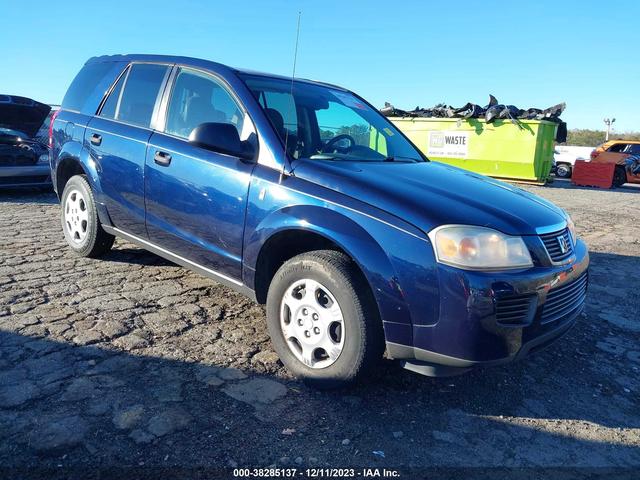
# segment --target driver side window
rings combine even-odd
[[[227,123],[233,125],[237,130],[242,140],[243,138],[244,113],[230,94],[218,81],[209,75],[193,70],[181,69],[176,78],[168,107],[165,131],[170,134],[185,138],[199,125],[206,122]]]

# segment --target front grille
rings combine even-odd
[[[541,323],[548,323],[558,320],[574,311],[584,303],[586,296],[588,281],[588,275],[585,271],[580,277],[560,287],[552,289],[548,292],[543,308],[541,316]]]
[[[519,295],[517,296],[510,296],[496,299],[496,320],[499,324],[507,326],[520,326],[529,324],[532,318],[534,301],[534,295]]]
[[[573,255],[574,251],[573,248],[573,244],[569,230],[566,228],[563,230],[547,234],[539,235],[544,244],[548,254],[553,262],[559,262],[565,260]]]

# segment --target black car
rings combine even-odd
[[[0,188],[29,187],[47,187],[51,185],[47,131],[52,109],[49,105],[41,103],[25,97],[0,94]]]

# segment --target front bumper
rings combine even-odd
[[[580,239],[575,248],[575,255],[569,264],[531,268],[523,271],[507,272],[472,272],[442,265],[438,266],[440,300],[438,321],[430,325],[413,325],[413,345],[403,345],[387,342],[389,356],[403,361],[408,369],[435,376],[457,374],[474,367],[500,364],[516,360],[548,345],[568,331],[584,309],[584,296],[588,279],[589,254],[585,245]]]
[[[33,187],[46,187],[51,186],[51,181],[50,168],[49,164],[33,164],[35,165],[17,166],[0,166],[0,188]]]

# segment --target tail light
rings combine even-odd
[[[598,156],[600,152],[596,151],[598,150],[593,150],[590,155],[591,159],[592,160],[593,160]]]
[[[56,110],[53,114],[50,120],[49,131],[48,129],[49,144],[49,148],[53,148],[53,129],[55,120],[60,111],[61,110]]]

